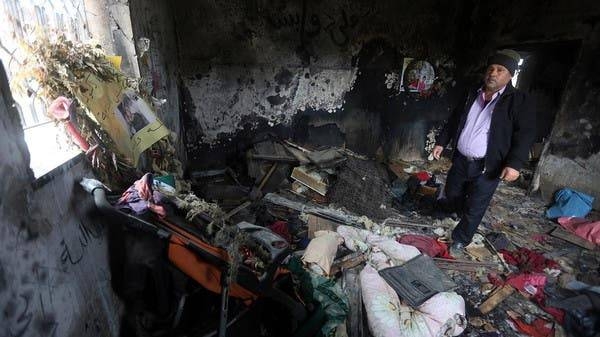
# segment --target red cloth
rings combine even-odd
[[[534,337],[554,337],[554,327],[552,322],[549,322],[541,318],[536,318],[532,324],[528,324],[518,318],[511,318],[512,322],[515,323],[516,328],[521,332]]]
[[[431,175],[426,171],[421,171],[417,173],[416,172],[415,176],[419,181],[424,182],[428,181],[431,177]]]
[[[596,244],[600,246],[600,221],[589,221],[584,218],[572,217],[560,217],[557,222],[566,229],[578,236]]]
[[[559,265],[555,261],[547,259],[541,254],[526,248],[520,248],[515,251],[500,250],[503,256],[507,263],[517,266],[521,272],[543,272],[545,268],[555,269],[559,269]]]
[[[538,306],[551,315],[552,315],[557,322],[562,325],[564,322],[564,318],[565,314],[564,310],[553,307],[545,306],[545,301],[543,297],[543,292],[539,292],[542,295],[534,297],[534,301]]]
[[[436,240],[430,237],[421,235],[408,234],[396,239],[399,243],[413,246],[417,248],[422,253],[427,255],[433,257],[439,256],[443,258],[452,258],[448,251],[448,246],[444,243]]]
[[[533,273],[529,274],[520,274],[512,275],[507,278],[506,282],[515,288],[523,292],[530,292],[526,290],[526,286],[533,286],[537,289],[536,293],[531,295],[536,295],[541,292],[543,292],[543,288],[546,282],[547,278],[545,274],[539,273]]]
[[[269,229],[279,235],[283,238],[289,243],[291,243],[292,239],[292,237],[289,231],[289,230],[287,222],[283,221],[276,221],[268,227]]]
[[[551,314],[561,325],[564,319],[564,311],[560,309],[545,306],[545,296],[543,291],[546,281],[546,275],[542,274],[545,268],[559,269],[559,265],[554,261],[546,258],[541,254],[526,248],[520,248],[515,251],[500,250],[507,263],[517,266],[520,270],[520,274],[511,275],[505,282],[521,291],[526,293],[525,286],[528,284],[535,286],[538,290],[536,294],[531,299],[545,311]]]
[[[494,285],[500,287],[507,283],[521,291],[526,293],[525,287],[528,283],[535,286],[538,290],[536,294],[530,299],[542,309],[554,317],[559,324],[563,324],[565,314],[563,310],[557,308],[545,306],[545,295],[543,290],[546,280],[546,276],[543,274],[519,274],[511,275],[505,282],[497,273],[490,273],[488,276],[488,280]]]

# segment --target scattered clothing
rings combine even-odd
[[[499,251],[503,256],[507,263],[517,266],[521,272],[527,273],[532,272],[543,273],[545,268],[554,269],[560,269],[559,264],[553,260],[547,259],[541,254],[526,248],[520,248],[514,251],[501,250]]]
[[[547,278],[545,274],[541,273],[525,273],[521,274],[516,274],[512,275],[507,278],[506,283],[523,292],[529,293],[534,296],[543,291],[544,285],[546,284]]]
[[[417,248],[412,246],[399,243],[395,240],[384,236],[378,235],[370,231],[342,225],[337,227],[337,233],[343,237],[345,246],[352,251],[359,251],[364,252],[370,249],[369,262],[378,270],[402,264],[421,254]]]
[[[451,257],[448,251],[448,246],[444,243],[430,237],[422,235],[406,234],[396,240],[400,243],[413,246],[417,248],[420,252],[429,256],[434,257],[451,258]]]
[[[531,295],[531,300],[535,303],[542,309],[554,317],[561,325],[564,321],[565,313],[563,310],[550,306],[546,304],[546,296],[544,289],[547,278],[545,274],[537,273],[525,273],[512,275],[505,281],[496,274],[492,273],[488,275],[488,280],[493,284],[500,287],[505,284],[509,284],[523,293],[527,293]]]
[[[432,176],[426,171],[421,171],[415,174],[413,175],[421,182],[427,182]]]
[[[292,241],[292,235],[291,235],[288,227],[288,223],[284,221],[275,221],[274,223],[267,227],[272,231],[280,236],[284,239],[289,243],[293,242]]]
[[[514,324],[517,330],[520,332],[533,337],[554,337],[554,323],[550,322],[538,317],[530,324],[525,323],[524,321],[519,318],[515,317],[510,318]]]
[[[143,177],[138,180],[124,192],[116,204],[116,208],[129,210],[138,215],[140,215],[150,211],[162,217],[166,215],[165,209],[161,204],[162,195],[158,192],[153,190],[152,186],[153,184],[153,177],[151,173],[146,173]]]
[[[336,329],[340,324],[345,323],[347,316],[350,311],[347,297],[338,283],[333,279],[328,279],[324,277],[310,272],[304,269],[300,260],[296,257],[292,257],[288,263],[287,267],[293,275],[299,285],[300,296],[307,302],[315,301],[319,303],[325,312],[326,320],[321,329],[323,336],[332,336],[336,333]]]
[[[576,235],[580,237],[596,244],[600,246],[600,221],[590,221],[583,218],[575,217],[558,217],[558,223],[566,229],[570,231]]]
[[[551,219],[562,217],[584,217],[591,211],[594,197],[571,189],[566,188],[558,191],[555,195],[555,203],[546,212],[546,216]]]
[[[532,294],[531,300],[537,304],[542,309],[552,315],[558,322],[562,324],[564,317],[565,311],[545,305],[545,298],[544,289],[547,278],[544,272],[549,269],[560,269],[559,264],[553,260],[547,259],[542,255],[526,248],[520,248],[514,251],[499,250],[506,262],[519,268],[520,273],[511,275],[506,282],[522,292]]]

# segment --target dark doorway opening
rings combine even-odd
[[[506,47],[516,50],[522,57],[522,62],[517,78],[516,87],[528,93],[535,99],[537,108],[537,120],[536,143],[543,143],[550,133],[557,113],[560,106],[565,88],[570,74],[579,53],[581,41],[575,40],[545,43],[536,43]]]
[[[529,169],[523,172],[520,182],[531,192],[537,190],[536,176],[537,166],[542,153],[551,133],[558,111],[563,103],[565,90],[573,68],[580,52],[581,40],[571,40],[567,41],[547,42],[507,46],[506,47],[517,51],[521,55],[520,68],[513,84],[519,89],[528,93],[535,99],[537,116],[535,141],[530,151],[530,162]]]

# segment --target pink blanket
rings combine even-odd
[[[558,220],[559,224],[563,226],[566,229],[572,232],[578,236],[596,244],[600,244],[600,221],[590,221],[586,219],[582,218],[574,217],[560,217]]]

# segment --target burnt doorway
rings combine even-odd
[[[574,65],[579,55],[581,44],[580,40],[552,42],[505,46],[518,52],[521,56],[519,71],[513,79],[513,84],[519,89],[528,93],[535,99],[537,116],[535,141],[530,152],[529,170],[525,170],[522,182],[532,191],[536,189],[532,184],[533,176],[544,147],[548,141],[559,109],[562,103],[565,90]]]
[[[570,74],[579,53],[581,41],[566,41],[546,43],[539,43],[506,47],[515,50],[522,56],[520,68],[514,79],[513,85],[529,94],[535,99],[537,115],[536,142],[538,147],[546,141],[552,129],[556,115],[560,106],[565,88]]]

